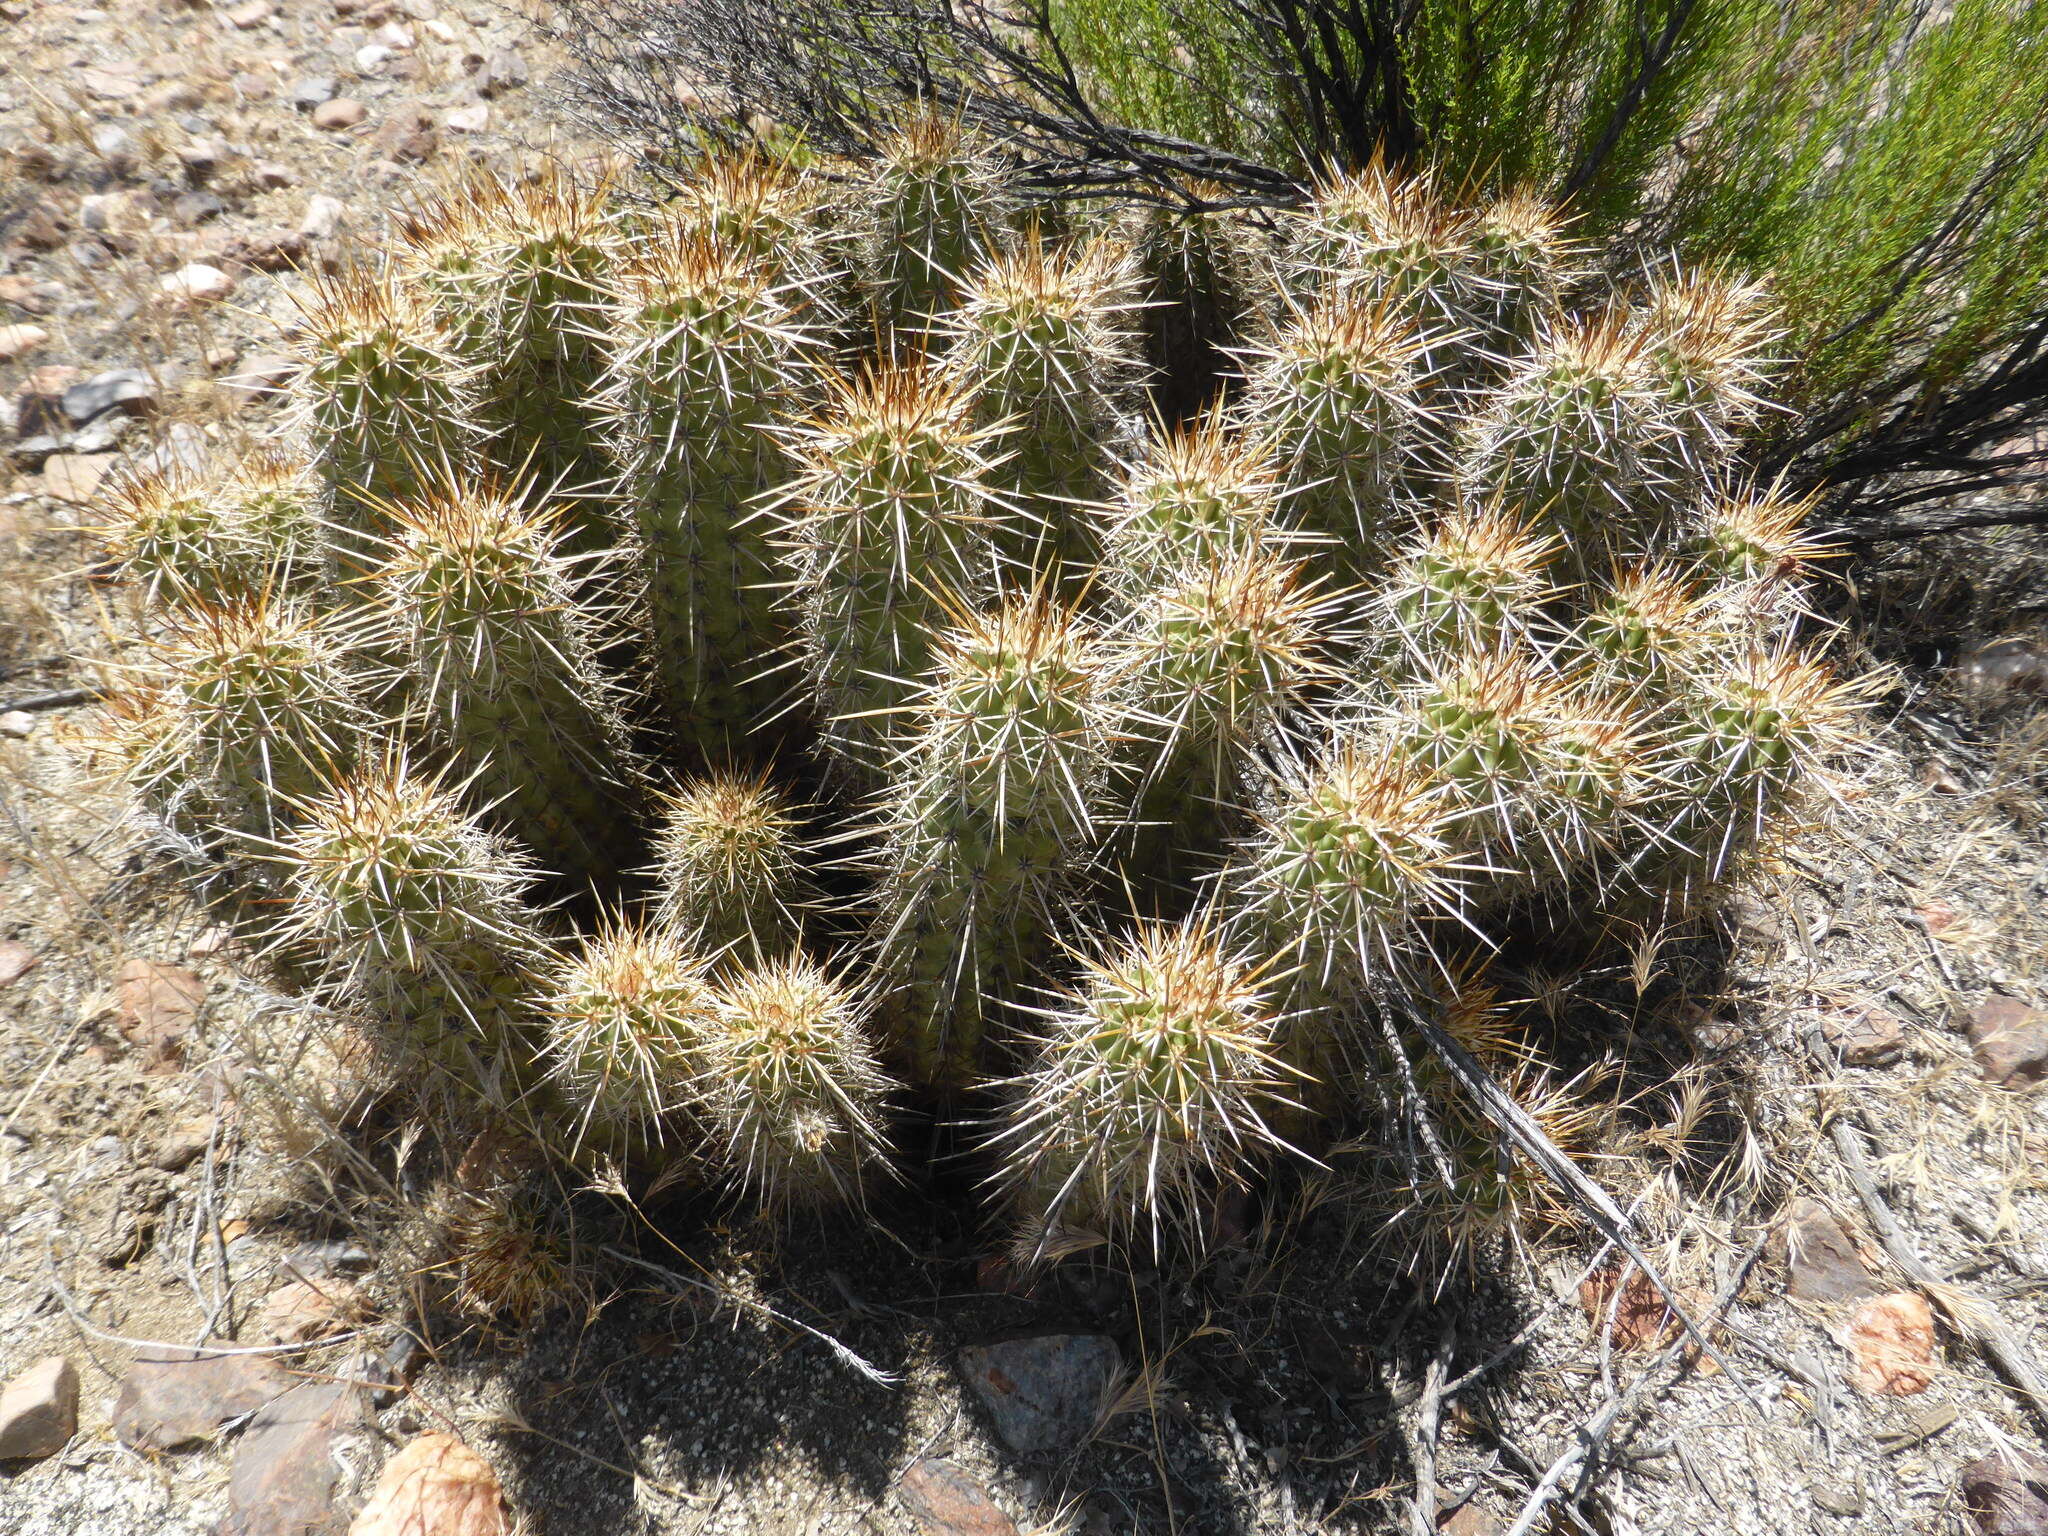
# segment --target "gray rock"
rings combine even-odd
[[[8,457],[12,463],[23,470],[32,471],[40,470],[48,459],[65,450],[63,441],[53,434],[38,434],[15,443],[9,450]]]
[[[179,148],[178,157],[193,182],[202,183],[212,176],[232,156],[228,145],[217,137],[203,136]]]
[[[132,137],[119,125],[111,122],[96,125],[91,132],[91,141],[96,152],[115,175],[126,175],[133,171],[136,162]]]
[[[181,193],[174,201],[172,207],[173,216],[181,225],[194,226],[219,216],[227,210],[227,203],[216,194],[202,191]]]
[[[163,472],[181,468],[197,475],[204,473],[210,460],[210,448],[203,432],[189,422],[173,422],[160,441],[136,460],[137,470],[143,472]]]
[[[1883,1289],[1866,1267],[1851,1236],[1818,1201],[1802,1198],[1794,1200],[1786,1210],[1780,1236],[1788,1269],[1787,1293],[1795,1298],[1811,1301],[1840,1301],[1875,1295]]]
[[[516,49],[504,48],[490,52],[476,76],[476,88],[485,98],[492,98],[526,85],[530,78],[529,68],[523,56]]]
[[[341,1536],[350,1523],[347,1513],[337,1506],[336,1494],[342,1470],[334,1455],[337,1438],[363,1427],[367,1417],[362,1394],[351,1385],[311,1382],[292,1389],[256,1413],[236,1450],[229,1481],[229,1514],[222,1526],[223,1536]]]
[[[1994,1453],[1964,1466],[1959,1476],[1964,1503],[1970,1512],[1979,1536],[2048,1536],[2048,1460],[2025,1451],[2009,1455]]]
[[[118,369],[104,372],[69,386],[62,392],[61,403],[65,417],[73,424],[82,426],[117,408],[127,415],[147,416],[153,412],[158,400],[156,387],[147,374],[135,369]]]
[[[223,380],[224,387],[252,400],[274,398],[285,392],[296,373],[298,365],[293,358],[280,354],[255,354],[244,358],[235,365],[234,371]]]
[[[76,1431],[79,1384],[75,1366],[64,1356],[52,1356],[37,1360],[9,1381],[0,1393],[0,1461],[46,1457],[61,1451]]]
[[[228,1420],[256,1411],[291,1389],[294,1381],[268,1356],[215,1354],[181,1350],[162,1356],[138,1358],[120,1387],[112,1417],[114,1432],[123,1443],[140,1450],[171,1450],[203,1441]]]
[[[0,440],[10,439],[18,432],[20,423],[20,412],[13,399],[0,394]]]
[[[336,81],[331,77],[312,77],[299,80],[291,87],[288,100],[295,109],[308,112],[335,97],[337,89]]]
[[[1119,1368],[1119,1352],[1113,1340],[1101,1335],[1049,1334],[960,1349],[957,1362],[970,1388],[988,1410],[998,1435],[1011,1450],[1026,1455],[1062,1451],[1076,1444],[1092,1426],[1107,1387]]]
[[[68,447],[72,454],[100,454],[114,451],[133,426],[135,418],[116,412],[110,412],[101,416],[70,436]]]

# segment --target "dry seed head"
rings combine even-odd
[[[660,920],[690,934],[702,953],[716,954],[732,948],[744,959],[784,953],[799,935],[804,913],[817,899],[803,868],[803,811],[762,775],[750,777],[727,773],[694,778],[661,797],[660,826],[656,834],[658,907]]]
[[[715,1003],[706,965],[685,935],[667,924],[647,929],[609,920],[574,953],[561,956],[548,971],[536,1008],[545,1034],[548,1074],[574,1123],[575,1152],[625,1160],[645,1155],[663,1141],[663,1116],[695,1106],[700,1096]]]
[[[885,1102],[890,1086],[866,1036],[867,1002],[844,980],[801,955],[758,964],[732,976],[719,990],[715,1029],[706,1061],[703,1098],[737,1179],[773,1216],[818,1206],[860,1203],[865,1185],[886,1169]]]
[[[1013,1104],[992,1143],[1003,1165],[999,1177],[1020,1205],[1035,1258],[1063,1227],[1091,1227],[1114,1239],[1159,1241],[1165,1228],[1199,1245],[1204,1235],[1203,1199],[1219,1186],[1241,1185],[1252,1170],[1284,1147],[1268,1127],[1268,1117],[1287,1107],[1288,1074],[1273,1057],[1275,1023],[1255,968],[1206,924],[1144,922],[1131,937],[1104,953],[1081,956],[1083,976],[1044,1016],[1035,1065],[1010,1084]]]

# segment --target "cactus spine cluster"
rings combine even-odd
[[[892,1117],[905,1107],[987,1129],[980,1154],[1036,1247],[1077,1226],[1126,1244],[1200,1235],[1206,1201],[1408,1094],[1442,1122],[1411,1211],[1526,1210],[1461,1089],[1412,1051],[1415,1016],[1444,1018],[1569,1140],[1571,1097],[1464,975],[1488,942],[1682,914],[1761,842],[1841,746],[1861,692],[1799,646],[1804,575],[1819,556],[1796,499],[1735,477],[1742,431],[1762,407],[1771,324],[1759,291],[1727,275],[1670,269],[1603,283],[1543,199],[1515,190],[1470,208],[1382,164],[1330,180],[1269,228],[1232,216],[1025,206],[1000,147],[919,115],[858,166],[710,154],[638,202],[549,173],[458,183],[406,219],[399,253],[313,285],[289,430],[238,470],[131,482],[108,502],[107,542],[143,591],[154,643],[108,734],[146,808],[276,897],[277,931],[342,1008],[487,1106],[518,1105],[544,1156],[725,1188],[777,1215],[861,1200],[892,1167]],[[1192,360],[1236,373],[1226,391],[1145,370]]]

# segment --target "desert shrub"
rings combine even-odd
[[[1954,517],[1898,520],[1897,509],[1961,493],[2038,483],[2044,471],[2029,438],[2048,408],[2048,228],[2035,214],[2048,187],[2048,25],[2031,0],[1882,0],[1850,6],[1780,0],[1518,0],[1483,6],[1434,0],[1065,0],[1047,7],[846,4],[844,0],[575,0],[570,39],[590,64],[582,100],[601,119],[662,141],[722,131],[718,111],[764,112],[840,149],[857,150],[894,101],[930,99],[1025,142],[1033,180],[1057,188],[1133,185],[1155,199],[1296,207],[1326,167],[1354,171],[1381,157],[1463,188],[1526,189],[1568,204],[1615,274],[1668,250],[1697,265],[1723,262],[1768,278],[1787,329],[1777,411],[1753,424],[1758,460],[1821,487],[1860,535],[1954,524]],[[680,109],[661,65],[667,45],[717,86],[710,111]],[[1977,521],[2048,516],[2023,504],[1976,514]],[[649,31],[675,40],[647,51]]]

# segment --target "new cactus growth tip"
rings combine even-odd
[[[1442,1121],[1439,1155],[1400,1169],[1403,1240],[1438,1256],[1520,1241],[1548,1220],[1528,1163],[1496,1155],[1486,1108],[1416,1045],[1418,1009],[1446,1019],[1561,1147],[1604,1135],[1579,1085],[1507,1032],[1461,956],[1685,915],[1809,805],[1870,690],[1805,651],[1808,502],[1740,478],[1741,441],[1763,406],[1774,327],[1761,291],[1730,274],[1653,266],[1644,282],[1606,283],[1557,210],[1524,190],[1473,207],[1381,164],[1323,179],[1273,237],[1247,214],[1158,207],[1112,218],[1024,186],[1016,154],[939,115],[915,115],[861,162],[705,151],[637,190],[475,174],[423,202],[400,226],[401,253],[310,280],[288,431],[226,474],[138,477],[106,501],[107,546],[139,591],[151,662],[111,708],[107,740],[141,807],[202,871],[258,890],[296,969],[444,1105],[489,1112],[530,1170],[721,1191],[777,1217],[862,1204],[904,1161],[903,1126],[994,1123],[974,1154],[1037,1257],[1086,1230],[1125,1248],[1200,1246],[1216,1200],[1313,1144],[1409,1147],[1401,1094]],[[574,1249],[520,1174],[464,1187],[440,1223],[479,1306],[531,1313]]]

